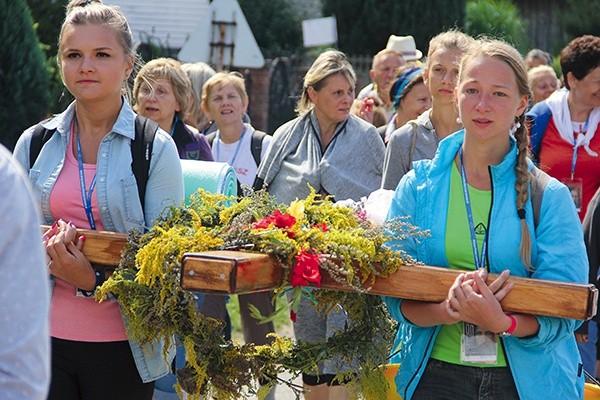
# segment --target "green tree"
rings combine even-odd
[[[0,105],[0,142],[12,149],[22,131],[29,126],[37,122],[47,114],[49,103],[50,73],[39,41],[34,28],[31,14],[25,0],[0,0],[0,32],[0,40],[3,44],[0,49]]]
[[[57,53],[58,37],[62,23],[65,17],[66,7],[68,0],[27,0],[33,19],[36,23],[38,37],[44,48],[45,53],[49,57],[55,57]]]
[[[417,48],[421,50],[426,54],[428,50],[429,40],[434,36],[449,29],[462,26],[465,18],[465,0],[429,0],[425,2],[418,0],[411,0],[407,1],[394,1],[394,10],[392,16],[395,22],[394,29],[397,35],[413,35],[417,44]]]
[[[35,25],[38,36],[45,54],[46,62],[51,74],[50,99],[49,112],[53,113],[57,113],[63,110],[72,101],[72,97],[69,92],[65,90],[58,70],[57,59],[58,37],[62,23],[65,17],[66,6],[69,0],[27,0]]]
[[[301,23],[304,17],[299,11],[298,7],[294,7],[289,0],[238,0],[244,14],[264,57],[267,58],[272,58],[302,54],[304,50]]]
[[[527,51],[530,45],[525,32],[525,23],[516,5],[510,0],[490,0],[482,1],[472,0],[467,3],[466,10],[466,14],[464,26],[465,32],[473,36],[485,35],[485,36],[503,39],[512,44],[523,54]]]
[[[385,47],[389,35],[393,33],[391,10],[395,1],[389,0],[366,0],[362,1],[350,0],[324,0],[323,5],[323,16],[335,16],[338,30],[338,48],[348,54],[373,54]]]
[[[337,21],[339,41],[339,49],[349,54],[374,54],[384,48],[390,35],[412,35],[415,39],[418,48],[426,53],[430,39],[437,34],[452,27],[462,26],[465,13],[465,0],[429,0],[425,2],[417,0],[323,0],[323,14],[327,16],[335,16]]]
[[[596,1],[580,0],[568,0],[567,3],[569,11],[563,18],[563,25],[565,30],[571,39],[577,37],[584,35],[589,35],[600,36],[600,2]]]

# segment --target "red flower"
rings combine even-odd
[[[319,268],[319,257],[315,254],[310,253],[304,250],[295,256],[296,264],[294,268],[293,267],[291,282],[292,286],[306,286],[310,283],[314,283],[318,287],[320,287],[322,279]]]
[[[327,224],[323,222],[324,223],[321,223],[314,225],[314,227],[319,229],[323,232],[328,232],[329,230]]]
[[[290,310],[290,319],[294,324],[296,321],[297,313],[292,310]]]
[[[282,214],[280,210],[275,210],[273,215],[264,218],[260,220],[253,224],[253,228],[258,229],[267,229],[272,224],[276,227],[281,229],[282,228],[287,229],[292,227],[296,222],[296,218],[288,213]],[[291,232],[287,232],[289,237],[292,238],[296,235]]]
[[[273,214],[274,218],[274,223],[276,227],[281,228],[291,228],[296,222],[296,218],[291,215],[288,213],[282,214],[279,210],[275,210]]]
[[[266,229],[274,222],[274,218],[273,216],[269,216],[258,221],[253,224],[253,228],[258,229]]]

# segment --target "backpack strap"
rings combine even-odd
[[[258,130],[254,130],[251,140],[251,152],[255,162],[258,167],[261,161],[262,149],[263,140],[267,135],[267,133]]]
[[[551,178],[549,175],[537,167],[534,166],[531,172],[530,187],[531,192],[530,194],[532,203],[534,222],[534,226],[536,230],[539,223],[541,209],[541,205],[543,197],[544,191]]]
[[[43,146],[53,135],[56,129],[48,129],[44,128],[43,123],[49,120],[45,120],[37,124],[34,128],[32,136],[30,143],[29,154],[30,169],[32,168],[40,153]]]
[[[135,119],[135,137],[131,144],[132,163],[131,167],[137,183],[140,200],[143,209],[144,209],[146,188],[149,175],[149,170],[152,153],[152,147],[155,135],[159,127],[157,123],[142,116],[137,115]],[[37,124],[34,128],[31,139],[29,152],[30,156],[30,168],[33,166],[43,146],[53,135],[56,129],[47,129],[43,127],[44,121]]]
[[[137,115],[135,119],[135,137],[131,144],[132,163],[131,167],[137,183],[140,202],[144,210],[146,188],[149,175],[149,171],[152,153],[152,148],[155,135],[159,127],[157,123],[143,116]]]

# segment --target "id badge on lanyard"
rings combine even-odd
[[[487,364],[496,364],[498,357],[497,346],[498,335],[490,331],[484,330],[476,325],[464,322],[463,325],[463,331],[461,337],[461,349],[460,360],[464,363]]]
[[[574,203],[576,208],[577,212],[581,212],[583,189],[583,182],[581,178],[575,178],[574,176],[577,159],[577,154],[579,146],[574,141],[573,152],[570,174],[570,178],[566,179],[561,179],[561,182],[566,185],[569,189]]]
[[[471,323],[463,322],[463,330],[461,336],[461,346],[460,359],[463,363],[486,364],[496,364],[498,357],[498,335],[490,331],[487,331]],[[472,247],[476,269],[485,268],[485,262],[487,251],[487,247],[488,229],[486,228],[484,240],[482,247],[481,254],[479,253],[475,231],[473,216],[468,189],[468,184],[466,180],[466,174],[463,163],[462,146],[459,151],[461,178],[468,220],[469,224]]]

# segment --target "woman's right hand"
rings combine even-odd
[[[60,220],[51,228],[46,232],[44,238],[46,245],[46,252],[50,259],[48,266],[49,272],[54,276],[72,284],[77,287],[83,290],[90,291],[94,289],[96,280],[94,269],[81,251],[85,238],[84,236],[77,237],[77,229],[73,224]]]

